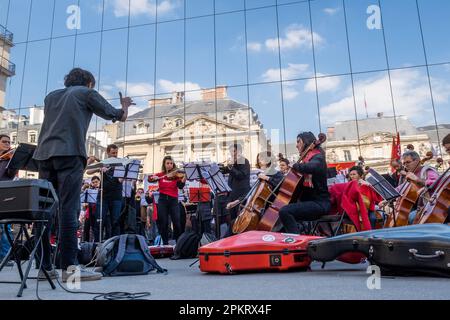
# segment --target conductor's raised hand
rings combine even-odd
[[[122,118],[120,120],[124,122],[127,119],[128,115],[128,108],[132,105],[136,105],[130,97],[123,97],[121,92],[119,92],[120,102],[122,106],[123,114]]]
[[[122,93],[120,92],[119,91],[120,102],[123,108],[127,108],[131,106],[132,105],[136,105],[130,97],[123,97]]]

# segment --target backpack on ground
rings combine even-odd
[[[148,246],[144,237],[139,235],[131,234],[123,234],[125,235],[116,236],[109,239],[98,248],[97,266],[103,267],[103,276],[110,276],[144,275],[154,270],[161,274],[168,271],[159,266],[149,252]]]
[[[185,231],[178,239],[174,251],[174,256],[170,258],[174,260],[181,259],[185,259],[194,258],[197,256],[198,252],[199,243],[202,237],[197,233],[193,231]]]

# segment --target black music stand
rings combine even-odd
[[[369,175],[366,180],[375,190],[387,203],[392,210],[394,210],[394,201],[401,196],[398,192],[384,177],[379,174],[373,169],[368,170]],[[394,225],[396,225],[396,218],[394,214]]]
[[[12,158],[7,165],[7,169],[16,170],[24,170],[32,172],[38,172],[38,162],[32,158],[36,147],[35,145],[25,144],[20,144],[15,151]]]
[[[29,275],[33,261],[36,260],[37,265],[40,266],[39,270],[42,270],[52,289],[56,289],[56,288],[47,271],[42,267],[41,263],[42,255],[37,255],[37,251],[40,245],[42,245],[42,238],[47,228],[48,223],[52,219],[53,213],[57,210],[59,203],[56,193],[51,183],[47,181],[48,191],[46,197],[41,195],[39,201],[43,200],[43,203],[50,203],[51,196],[54,200],[53,203],[48,208],[42,209],[43,216],[46,219],[22,219],[14,218],[14,212],[6,211],[3,216],[10,214],[12,218],[5,218],[0,220],[0,224],[4,224],[6,235],[11,247],[5,257],[0,264],[0,272],[11,258],[12,257],[16,263],[21,281],[20,282],[8,281],[0,281],[0,283],[21,284],[17,296],[18,297],[22,297],[23,291],[27,287],[26,282],[29,278]],[[19,243],[25,238],[28,243],[31,243],[31,238],[28,233],[26,226],[32,224],[39,233],[35,235],[35,241],[29,257],[29,261],[25,271],[23,274],[20,256],[18,254]],[[17,224],[21,226],[18,233],[13,240],[8,231],[8,225]],[[11,181],[1,183],[14,183]]]
[[[208,176],[208,171],[211,165],[206,163],[190,163],[183,166],[185,171],[186,176],[186,180],[191,181],[196,181],[207,180],[205,176]],[[197,208],[198,213],[201,207],[199,204],[202,201],[201,184],[197,191],[197,201],[198,199]],[[198,215],[195,216],[197,223],[197,229],[200,233],[200,235],[203,233],[201,219]],[[212,189],[210,185],[211,191]]]
[[[216,228],[216,238],[220,240],[220,229],[221,223],[220,225],[219,208],[219,195],[226,194],[230,193],[232,190],[228,185],[223,175],[220,171],[219,166],[215,163],[211,163],[207,172],[208,176],[205,177],[208,183],[209,184],[214,195],[214,205],[213,209],[216,222],[215,224]]]

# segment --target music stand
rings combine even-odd
[[[219,200],[218,196],[225,193],[229,193],[232,191],[219,168],[218,163],[212,163],[208,166],[208,170],[206,172],[205,178],[212,191],[214,195],[214,205],[213,209],[216,222],[215,224],[216,228],[216,238],[219,239],[220,237],[220,229],[219,208]]]
[[[80,197],[81,203],[94,204],[98,203],[97,202],[98,193],[98,189],[86,189],[85,191],[80,194]]]
[[[369,169],[368,173],[370,174],[366,179],[366,180],[384,200],[389,201],[393,201],[399,197],[401,196],[398,192],[384,177],[379,174],[373,169]]]
[[[208,175],[209,177],[208,171],[211,165],[205,162],[197,163],[199,162],[194,162],[183,165],[185,172],[186,176],[186,180],[191,181],[197,181],[201,182],[201,180],[206,180],[210,188],[210,193],[212,190],[211,186],[206,178]],[[197,194],[196,196],[198,212],[200,212],[201,208],[200,202],[202,202],[202,196],[201,183],[197,189]],[[201,217],[196,216],[197,224],[197,230],[199,230],[201,235],[202,231]]]
[[[372,168],[368,172],[369,176],[365,179],[375,190],[388,204],[391,209],[394,210],[394,206],[393,204],[395,200],[402,196],[398,192],[384,177],[379,174]],[[394,225],[396,225],[396,218],[394,213],[393,217],[394,221]]]
[[[32,172],[38,172],[38,163],[33,157],[36,146],[34,145],[20,143],[15,151],[13,156],[7,165],[7,169],[16,170],[24,170]]]

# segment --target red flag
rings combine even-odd
[[[397,137],[393,136],[393,141],[391,155],[391,162],[394,160],[398,160],[398,162],[401,158],[401,149],[400,136],[399,132],[397,132]]]

